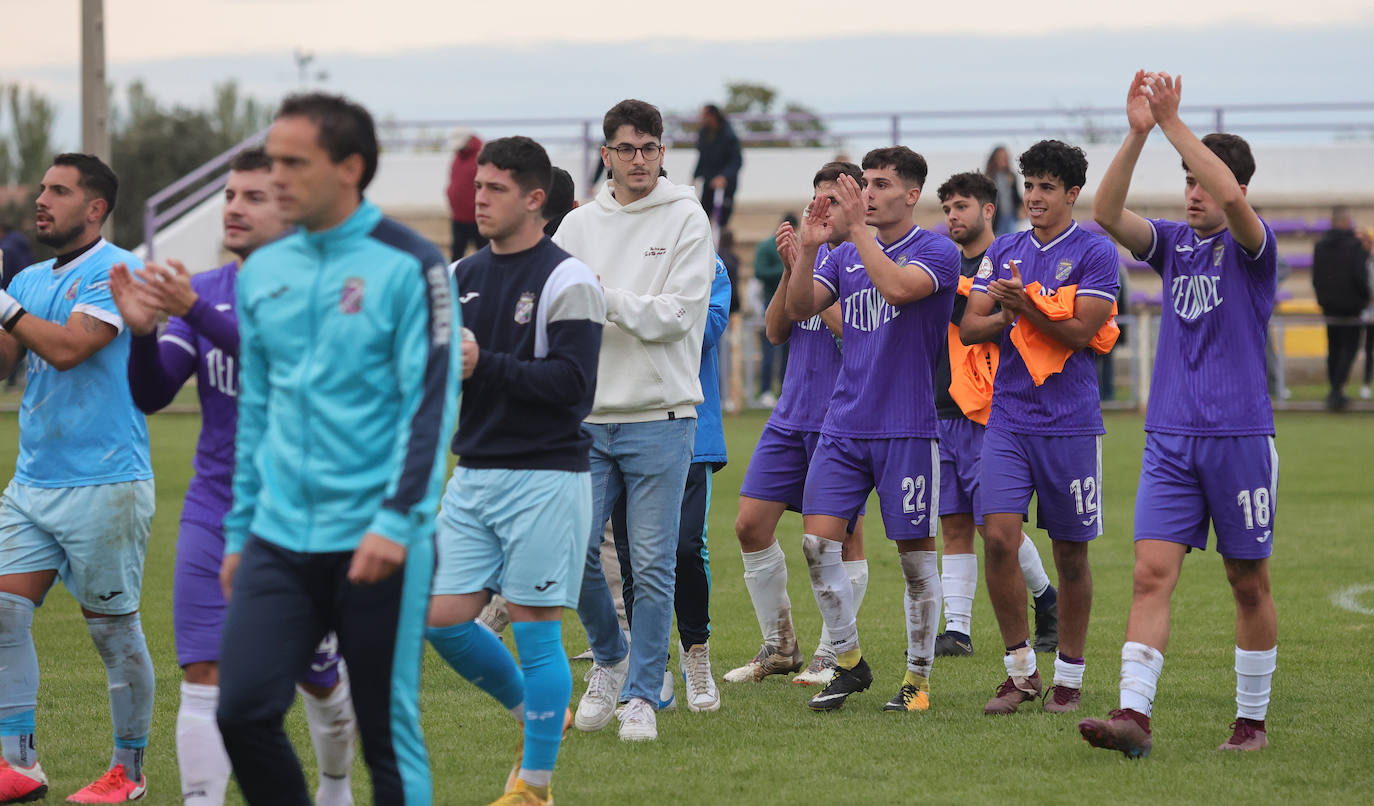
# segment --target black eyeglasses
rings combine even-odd
[[[616,153],[622,161],[629,162],[634,160],[636,152],[641,152],[646,161],[651,161],[657,158],[664,149],[659,144],[649,143],[639,147],[626,144],[615,146],[607,146],[608,149]]]

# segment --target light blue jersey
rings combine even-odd
[[[19,416],[19,452],[14,480],[32,487],[65,488],[150,479],[152,475],[145,417],[132,402],[127,372],[131,338],[110,294],[108,274],[112,265],[124,261],[132,271],[143,266],[136,255],[102,240],[58,269],[53,259],[30,266],[15,277],[7,290],[29,314],[62,325],[74,313],[83,313],[118,328],[116,339],[77,366],[61,373],[30,350],[27,366],[27,381]]]

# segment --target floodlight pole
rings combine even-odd
[[[111,145],[108,126],[109,118],[105,57],[105,28],[103,8],[103,0],[82,0],[81,7],[82,18],[81,103],[82,151],[96,155],[108,164],[110,160]]]

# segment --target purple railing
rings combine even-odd
[[[227,178],[227,165],[239,151],[262,143],[267,135],[264,129],[228,149],[177,181],[150,197],[145,204],[144,241],[146,252],[145,260],[152,261],[155,257],[155,237],[158,231],[223,188]],[[172,199],[178,199],[165,209],[158,209]]]

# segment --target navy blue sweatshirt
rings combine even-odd
[[[588,472],[591,437],[581,426],[593,405],[605,304],[598,279],[584,264],[544,237],[537,245],[520,253],[497,255],[488,246],[454,265],[464,325],[474,333],[480,354],[472,376],[463,382],[459,427],[451,445],[462,466],[474,468],[539,469]]]

